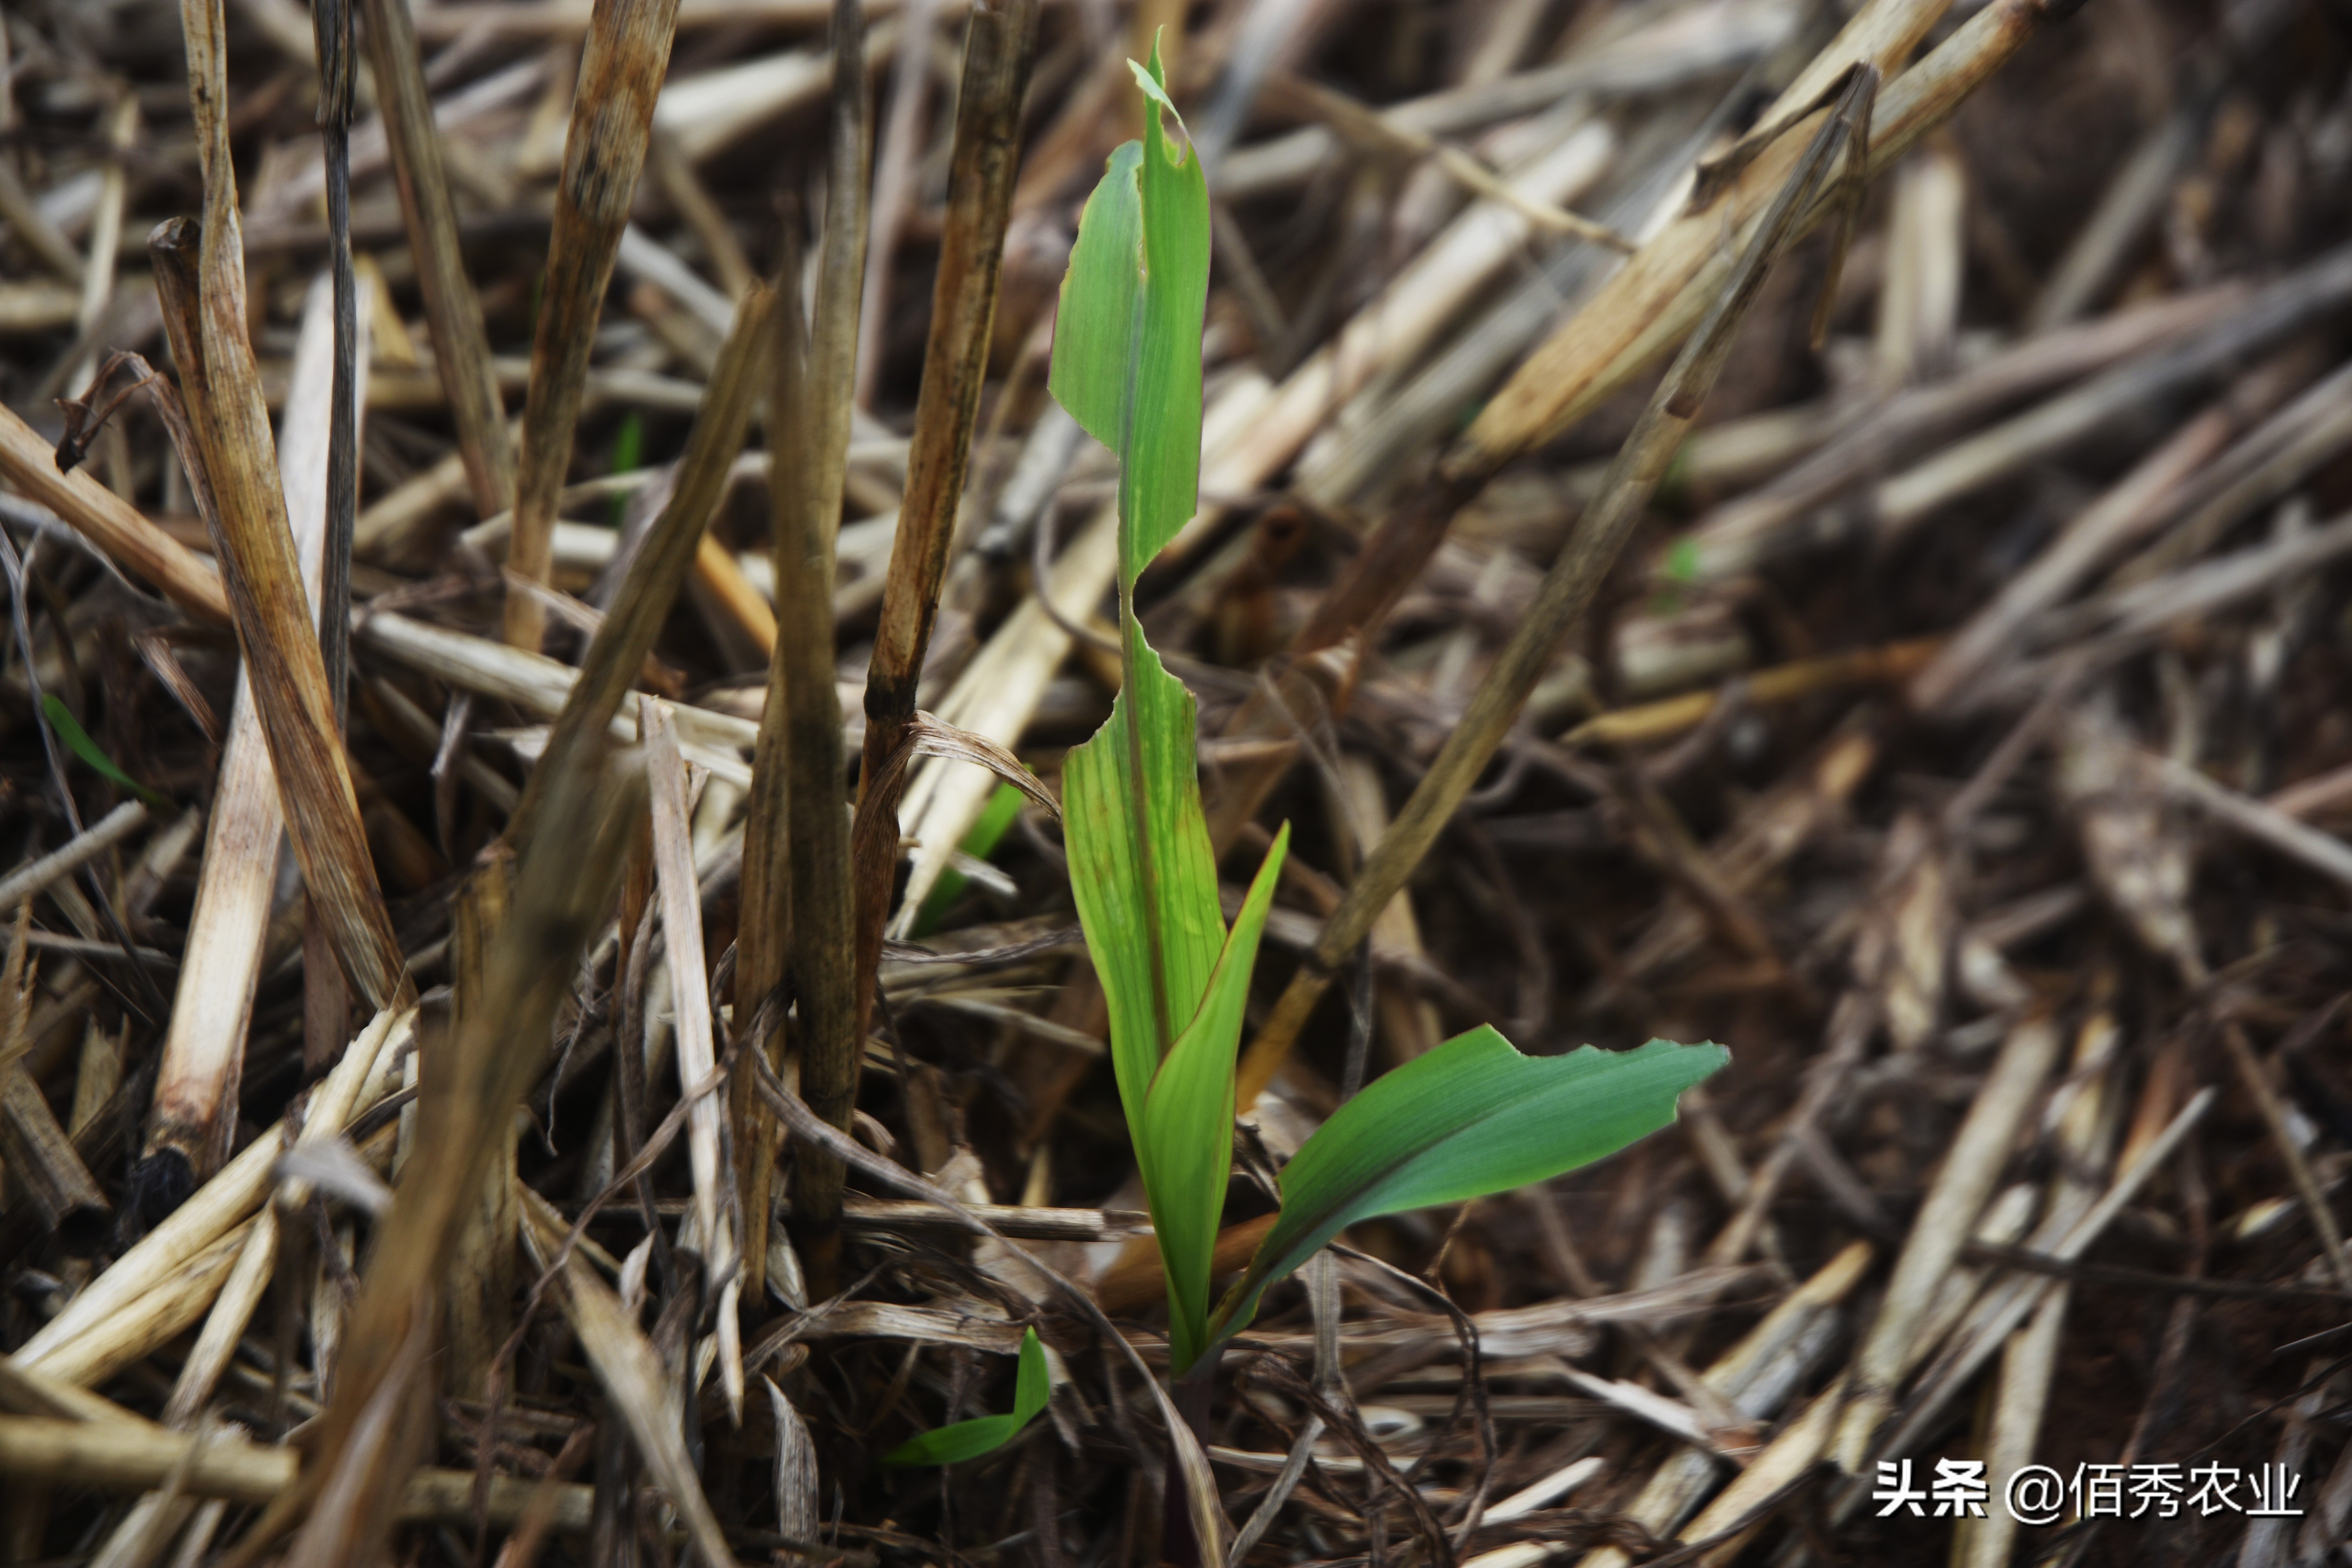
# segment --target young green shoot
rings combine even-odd
[[[85,731],[63,701],[54,693],[44,693],[43,712],[51,730],[73,754],[92,769],[153,808],[163,809],[171,804],[164,795],[135,780],[108,755]]]
[[[1202,425],[1201,343],[1210,254],[1209,204],[1202,171],[1170,101],[1156,47],[1150,68],[1134,68],[1148,101],[1146,137],[1118,148],[1084,211],[1061,297],[1048,387],[1064,408],[1119,458],[1118,573],[1121,684],[1109,721],[1064,762],[1065,827],[1075,899],[1108,1008],[1114,1073],[1140,1168],[1170,1293],[1171,1362],[1181,1375],[1207,1350],[1213,1250],[1230,1173],[1235,1060],[1251,971],[1288,839],[1277,833],[1232,930],[1226,930],[1197,774],[1194,700],[1147,643],[1133,607],[1136,577],[1196,510]]]
[[[914,1436],[883,1456],[882,1463],[892,1468],[961,1463],[993,1452],[1020,1433],[1046,1405],[1050,1392],[1049,1365],[1034,1327],[1025,1330],[1019,1349],[1014,1406],[1010,1413],[957,1422]]]
[[[1085,208],[1062,289],[1049,379],[1051,394],[1119,460],[1118,578],[1121,686],[1109,720],[1063,764],[1064,826],[1075,901],[1108,1007],[1113,1067],[1159,1247],[1169,1297],[1171,1369],[1178,1380],[1213,1365],[1213,1352],[1248,1322],[1264,1294],[1353,1223],[1385,1215],[1460,1202],[1545,1180],[1608,1155],[1674,1121],[1677,1095],[1728,1061],[1723,1047],[1653,1040],[1636,1050],[1529,1058],[1485,1026],[1459,1036],[1369,1085],[1309,1139],[1280,1175],[1281,1214],[1244,1274],[1220,1301],[1213,1300],[1212,1261],[1232,1168],[1237,1055],[1252,972],[1289,840],[1279,829],[1228,930],[1198,782],[1194,700],[1147,642],[1134,608],[1136,578],[1196,510],[1202,417],[1201,345],[1210,253],[1210,206],[1201,165],[1168,93],[1157,44],[1150,66],[1132,66],[1148,104],[1145,137],[1117,148]],[[1031,1389],[1024,1352],[1023,1405],[1000,1426],[956,1439],[959,1458],[1010,1437]],[[917,1445],[987,1425],[969,1421],[917,1440]]]

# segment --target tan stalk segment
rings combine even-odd
[[[11,1415],[89,1423],[115,1424],[147,1428],[152,1424],[105,1396],[37,1371],[15,1359],[0,1358],[0,1409]]]
[[[257,1505],[270,1501],[295,1481],[300,1456],[293,1449],[174,1433],[143,1421],[106,1423],[0,1415],[0,1475],[120,1491],[139,1491],[173,1480],[188,1494]],[[476,1518],[471,1470],[429,1469],[415,1473],[401,1496],[399,1517],[463,1522]],[[489,1524],[507,1525],[520,1518],[539,1485],[520,1476],[491,1477],[486,1516]],[[583,1532],[590,1521],[591,1489],[583,1484],[555,1487],[557,1528]]]
[[[2053,1277],[2015,1273],[2000,1280],[1971,1305],[1967,1315],[1907,1391],[1892,1421],[1859,1455],[1847,1446],[1867,1435],[1866,1424],[1847,1412],[1828,1454],[1851,1476],[1829,1510],[1832,1521],[1843,1521],[1862,1500],[1866,1489],[1853,1467],[1866,1477],[1874,1461],[1916,1452],[1924,1435],[1941,1424],[1949,1403],[2058,1284]],[[2213,1104],[2218,1092],[2210,1086],[2200,1090],[2134,1158],[2125,1161],[2098,1199],[2082,1213],[2066,1208],[2045,1217],[2025,1242],[2025,1249],[2061,1265],[2074,1262],[2165,1164]]]
[[[645,803],[637,770],[592,758],[559,783],[546,807],[545,834],[520,863],[513,900],[489,937],[478,1005],[469,1006],[450,1039],[422,1049],[414,1139],[350,1318],[332,1401],[314,1425],[313,1463],[246,1537],[233,1561],[253,1563],[297,1521],[332,1500],[340,1561],[357,1561],[382,1548],[376,1534],[419,1454],[383,1434],[430,1415],[429,1382],[404,1383],[401,1366],[433,1320],[467,1207],[475,1202],[523,1096],[548,1063],[555,1012],[571,989],[581,952],[610,910],[625,840]],[[305,1531],[306,1552],[327,1550],[315,1528]]]
[[[760,1052],[773,1068],[782,1067],[783,999],[792,922],[788,770],[792,760],[782,650],[772,656],[746,799],[733,1023],[745,1052]],[[728,1086],[731,1145],[747,1235],[742,1259],[747,1292],[756,1304],[764,1304],[779,1128],[755,1091],[752,1073],[737,1071]],[[772,376],[777,389],[804,374],[804,320],[796,292],[785,296],[775,314]],[[797,223],[787,217],[780,273],[789,279],[800,271]],[[770,437],[781,452],[786,431],[773,412],[786,404],[771,401]],[[775,524],[772,560],[781,567],[785,557],[781,523]]]
[[[103,818],[58,848],[26,863],[0,879],[0,910],[15,911],[18,906],[115,847],[149,822],[149,811],[143,803],[135,800],[120,803]]]
[[[535,331],[517,479],[509,566],[534,583],[550,580],[554,514],[572,456],[597,321],[646,158],[655,105],[669,57],[678,0],[597,0],[579,70]],[[530,595],[513,594],[506,601],[504,629],[508,642],[536,651],[544,630],[545,608]]]
[[[802,1095],[821,1118],[839,1129],[850,1126],[862,1042],[855,961],[844,746],[835,672],[832,586],[849,435],[865,240],[867,110],[858,0],[838,0],[833,20],[832,142],[814,318],[805,334],[796,305],[779,310],[770,417],[771,445],[784,479],[772,484],[773,570],[779,638],[755,752],[746,832],[736,1016],[751,1021],[789,975],[795,1005]],[[803,1143],[796,1150],[793,1218],[813,1295],[835,1289],[843,1166],[828,1151]],[[774,1138],[758,1100],[739,1088],[734,1104],[739,1149],[753,1164],[744,1194],[746,1213],[763,1225],[770,1203],[766,1154]],[[747,1264],[765,1248],[746,1247]]]
[[[459,247],[458,227],[410,9],[399,0],[364,0],[365,33],[399,197],[433,342],[437,374],[447,400],[472,500],[478,516],[488,516],[513,504],[516,461],[478,301]]]
[[[1001,0],[974,5],[969,26],[949,184],[950,195],[908,475],[866,687],[861,791],[853,845],[858,993],[862,1012],[877,976],[899,845],[898,791],[873,787],[915,712],[921,672],[937,614],[987,365],[1018,153],[1019,121],[1034,54],[1037,0]]]
[[[1992,1192],[2020,1131],[2061,1051],[2062,1036],[2049,1019],[2036,1015],[2019,1023],[2011,1033],[1951,1145],[1896,1265],[1877,1314],[1853,1358],[1848,1407],[1841,1421],[1839,1444],[1856,1451],[1866,1445],[1891,1408],[1897,1384],[1933,1344],[1921,1342],[1920,1327]]]
[[[40,1369],[61,1380],[85,1385],[99,1385],[194,1329],[205,1316],[244,1250],[257,1222],[249,1215],[186,1258],[152,1288],[123,1302],[120,1309],[90,1327],[89,1331],[39,1362]]]
[[[1340,92],[1303,78],[1287,78],[1279,86],[1349,141],[1393,154],[1433,158],[1440,168],[1470,191],[1506,208],[1539,227],[1589,240],[1618,251],[1632,252],[1634,243],[1607,226],[1525,195],[1471,154],[1423,133],[1395,123],[1377,110]]]
[[[446,1277],[447,1387],[454,1395],[473,1400],[491,1398],[489,1381],[498,1349],[510,1332],[516,1279],[516,1127],[511,1120],[485,1132],[493,1145],[487,1166],[457,1226],[457,1237]],[[494,845],[452,900],[450,945],[451,1029],[438,1038],[427,1038],[425,1050],[450,1048],[486,1005],[491,941],[504,920],[512,888],[513,858]]]
[[[1727,277],[1706,321],[1678,355],[1601,482],[1599,496],[1571,531],[1515,633],[1498,655],[1433,764],[1365,863],[1241,1064],[1237,1103],[1251,1104],[1272,1080],[1316,1001],[1409,876],[1494,755],[1565,637],[1580,618],[1643,516],[1674,455],[1702,409],[1739,324],[1755,300],[1771,264],[1796,236],[1799,217],[1843,178],[1866,148],[1877,74],[1872,67],[1855,66],[1831,111],[1783,176],[1780,194]]]
[[[276,1206],[264,1208],[245,1233],[242,1246],[182,1367],[163,1412],[163,1425],[177,1432],[197,1426],[232,1360],[276,1270],[279,1256],[279,1212],[295,1213],[314,1190],[308,1181],[289,1180],[280,1184]],[[174,1509],[181,1486],[177,1472],[160,1492],[149,1494],[124,1520],[95,1561],[102,1564],[133,1563],[147,1516]],[[307,1139],[314,1150],[334,1134]],[[379,1146],[388,1142],[388,1134],[381,1133],[370,1143]]]
[[[2049,1213],[2080,1215],[2095,1202],[2111,1156],[2121,1108],[2113,1080],[2113,1066],[2122,1032],[2107,1005],[2101,1005],[2079,1030],[2068,1087],[2075,1090],[2071,1099],[2053,1097],[2057,1171],[2050,1182]],[[1997,1383],[1990,1430],[1979,1452],[1990,1475],[2009,1477],[2030,1464],[2051,1391],[2072,1288],[2062,1281],[2051,1289],[2026,1327],[2010,1334]],[[2006,1510],[1992,1510],[1982,1519],[1966,1518],[1958,1525],[1952,1560],[1957,1568],[1999,1568],[2011,1560],[2018,1521]]]
[[[234,176],[227,142],[225,22],[218,0],[185,0],[183,8],[191,89],[205,175],[205,223],[167,220],[149,237],[164,319],[217,513],[213,525],[242,653],[279,785],[283,808],[308,891],[354,985],[380,1011],[413,994],[374,872],[285,507],[259,376],[246,331],[247,317]]]
[[[362,645],[447,684],[509,701],[551,719],[559,717],[581,672],[551,657],[386,611],[376,611],[354,630]],[[691,759],[719,771],[734,765],[734,752],[753,742],[758,727],[746,719],[675,703],[682,741]],[[625,742],[635,737],[635,709],[614,718],[614,737]],[[643,694],[628,694],[622,701],[642,704]]]
[[[68,281],[79,284],[84,273],[83,260],[58,229],[44,216],[23,184],[13,163],[0,159],[0,216],[20,237],[25,246]]]
[[[1732,266],[1722,237],[1726,226],[1743,230],[1771,205],[1805,142],[1790,132],[1818,121],[1822,96],[1851,63],[1866,62],[1892,79],[1944,13],[1949,0],[1879,0],[1861,10],[1763,116],[1761,129],[1714,166],[1701,166],[1701,198],[1636,255],[1575,318],[1538,348],[1443,461],[1450,472],[1461,472],[1517,454],[1581,415],[1603,395],[1597,384],[1605,377],[1617,385],[1696,324]],[[1874,120],[1877,135],[1869,148],[1873,168],[1885,166],[1926,128],[1910,124],[1908,94],[1891,86]],[[1669,332],[1655,332],[1661,310],[1675,318]],[[1825,215],[1827,204],[1815,204],[1803,226]],[[1643,360],[1620,365],[1628,353],[1639,351]]]
[[[1779,1303],[1770,1314],[1702,1374],[1705,1386],[1733,1404],[1741,1417],[1761,1424],[1795,1393],[1819,1356],[1828,1337],[1820,1331],[1869,1268],[1873,1250],[1863,1242],[1850,1244]],[[1720,1465],[1700,1449],[1685,1447],[1665,1459],[1622,1510],[1654,1532],[1670,1535],[1719,1478]],[[1575,1568],[1630,1568],[1630,1559],[1617,1548],[1607,1546],[1580,1560]],[[1704,1532],[1684,1530],[1683,1538]]]
[[[248,673],[241,667],[215,794],[198,884],[149,1114],[143,1154],[151,1160],[176,1155],[186,1166],[173,1174],[175,1184],[209,1177],[227,1154],[237,1096],[245,1040],[270,919],[284,823],[280,794]],[[311,604],[318,603],[327,523],[325,483],[332,361],[331,293],[315,282],[304,320],[281,442],[289,521]],[[365,380],[360,377],[353,400],[363,402]],[[364,326],[358,361],[367,362]]]
[[[508,828],[508,841],[519,849],[527,845],[548,791],[609,732],[701,547],[709,542],[706,526],[723,497],[763,378],[779,287],[757,282],[743,296],[712,374],[668,500],[639,545],[627,574],[588,648]],[[765,1247],[743,1247],[754,1300],[758,1300]],[[740,1139],[737,1144],[739,1191],[750,1191],[750,1161]],[[764,1218],[752,1235],[765,1237]]]
[[[634,1315],[576,1248],[564,1249],[565,1232],[560,1219],[537,1202],[525,1204],[523,1237],[542,1269],[553,1264],[552,1292],[610,1398],[613,1413],[625,1426],[653,1479],[667,1494],[706,1568],[734,1568],[735,1562],[685,1444],[677,1411],[672,1406],[671,1381],[661,1358],[639,1327]]]
[[[235,1062],[240,1058],[274,887],[283,818],[258,718],[252,718],[250,691],[240,679],[228,744],[224,753],[184,956],[157,1076],[144,1153],[152,1158],[175,1150],[198,1180],[218,1164],[224,1127],[218,1110],[234,1102]]]
[[[688,775],[666,705],[649,701],[643,718],[653,853],[672,997],[676,1059],[682,1094],[711,1077],[718,1066],[698,888],[690,837]],[[721,1149],[721,1107],[714,1096],[694,1098],[688,1125],[688,1158],[694,1190],[694,1242],[705,1261],[705,1277],[721,1283],[715,1328],[720,1377],[733,1421],[740,1426],[744,1381],[738,1310],[740,1289],[735,1204]]]
[[[0,1162],[5,1162],[14,1200],[32,1203],[45,1228],[55,1233],[62,1225],[98,1230],[110,1210],[108,1203],[40,1089],[18,1062],[0,1066]],[[11,968],[19,964],[26,947],[20,943],[11,953]]]

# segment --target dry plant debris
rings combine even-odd
[[[0,1563],[1149,1565],[1916,1563],[2345,1563],[2352,1509],[2352,24],[2318,0],[1484,0],[1484,4],[940,0],[17,0],[0,11]],[[1064,755],[1103,722],[1120,676],[1115,465],[1046,395],[1055,298],[1084,197],[1138,121],[1129,68],[1158,34],[1207,179],[1213,232],[1199,510],[1134,584],[1139,626],[1199,704],[1202,800],[1231,919],[1279,823],[1292,824],[1244,1033],[1234,1179],[1211,1267],[1231,1279],[1272,1228],[1276,1173],[1363,1083],[1481,1023],[1538,1055],[1667,1037],[1734,1048],[1670,1130],[1541,1188],[1363,1223],[1269,1296],[1198,1397],[1171,1405],[1162,1279],[1108,1053],[1108,1004],[1078,936],[1058,810]],[[1003,1448],[940,1470],[882,1463],[919,1434],[1017,1408]]]

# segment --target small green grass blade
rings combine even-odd
[[[633,409],[624,416],[616,430],[613,446],[610,472],[617,476],[643,468],[646,440],[645,425],[642,414]],[[615,495],[610,499],[608,509],[612,525],[617,528],[625,524],[628,502],[626,496]]]
[[[50,728],[73,753],[94,771],[121,786],[152,808],[164,809],[171,804],[164,795],[139,783],[124,771],[90,738],[61,700],[54,693],[44,693],[43,710]]]
[[[882,1457],[886,1466],[905,1467],[961,1463],[987,1455],[1011,1440],[1046,1407],[1050,1393],[1050,1376],[1046,1358],[1034,1328],[1025,1331],[1020,1346],[1014,1406],[1011,1413],[953,1423],[911,1438]]]
[[[1297,1268],[1346,1226],[1366,1218],[1469,1199],[1536,1183],[1600,1159],[1674,1121],[1678,1094],[1726,1065],[1730,1054],[1717,1044],[1683,1045],[1654,1039],[1631,1052],[1605,1052],[1588,1046],[1552,1058],[1526,1057],[1493,1028],[1481,1026],[1370,1082],[1309,1139],[1282,1173],[1282,1215],[1224,1304],[1215,1331],[1220,1339],[1247,1324],[1264,1290]]]
[[[1237,1055],[1251,974],[1287,847],[1287,823],[1271,845],[1235,921],[1198,1010],[1160,1066],[1150,1088],[1137,1147],[1170,1295],[1171,1363],[1180,1376],[1206,1346],[1213,1255],[1231,1169]]]

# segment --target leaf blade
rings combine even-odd
[[[1171,1018],[1189,1021],[1198,1011],[1227,936],[1216,894],[1216,873],[1194,763],[1195,708],[1191,694],[1139,637],[1132,688],[1115,698],[1111,718],[1087,742],[1067,752],[1063,765],[1065,838],[1079,918],[1108,1006],[1114,1069],[1129,1126],[1141,1127],[1148,1093],[1162,1058],[1150,966],[1155,944],[1160,952]],[[1139,842],[1133,793],[1137,755],[1142,759],[1143,817],[1155,879],[1144,876],[1146,846]]]
[[[1123,457],[1136,343],[1142,305],[1143,216],[1139,175],[1143,143],[1132,140],[1116,148],[1106,162],[1106,173],[1087,199],[1060,290],[1049,369],[1048,391],[1090,436]]]
[[[1250,979],[1288,843],[1286,822],[1265,858],[1228,936],[1197,1013],[1175,1043],[1151,1082],[1136,1144],[1170,1298],[1171,1361],[1180,1375],[1206,1346],[1212,1262],[1231,1168],[1236,1061]]]
[[[1135,70],[1152,103],[1139,163],[1144,271],[1141,324],[1136,367],[1136,393],[1121,479],[1128,514],[1121,533],[1121,572],[1129,584],[1196,511],[1202,430],[1202,341],[1211,248],[1210,207],[1202,166],[1166,92],[1156,38],[1150,70]],[[1176,118],[1177,136],[1167,134],[1168,117]]]
[[[1603,1052],[1587,1045],[1559,1058],[1525,1057],[1492,1027],[1482,1025],[1372,1081],[1318,1130],[1282,1173],[1283,1215],[1220,1311],[1219,1338],[1246,1324],[1261,1294],[1348,1226],[1362,1219],[1452,1202],[1529,1184],[1604,1157],[1674,1121],[1678,1094],[1728,1062],[1728,1051],[1714,1043],[1685,1046],[1656,1038],[1630,1052]]]
[[[150,806],[158,809],[169,808],[170,802],[163,795],[138,782],[110,758],[86,731],[62,700],[53,692],[43,695],[43,711],[49,727],[73,753],[94,771],[126,790]]]
[[[881,1462],[887,1467],[956,1464],[982,1457],[1009,1442],[1045,1409],[1050,1395],[1050,1373],[1041,1342],[1034,1327],[1024,1331],[1019,1352],[1014,1405],[1010,1413],[958,1422],[911,1437],[885,1455]]]

